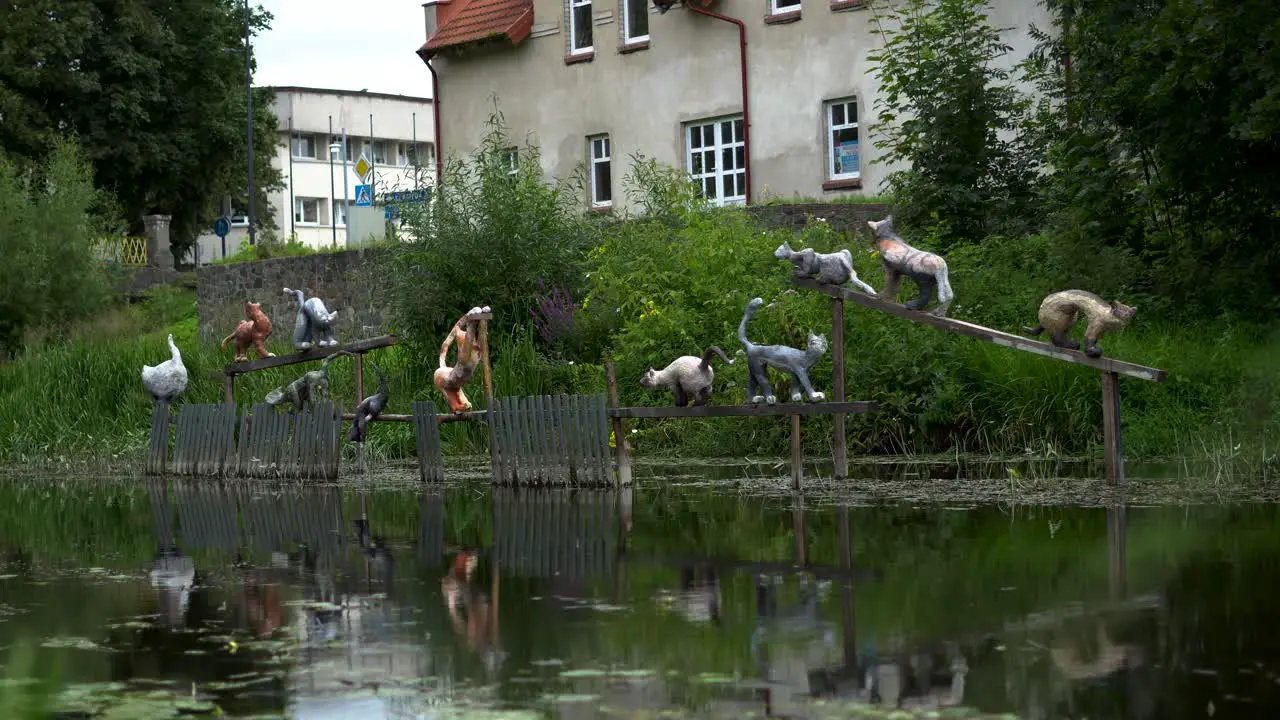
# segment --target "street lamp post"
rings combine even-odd
[[[331,211],[332,216],[331,221],[332,245],[336,250],[337,209],[334,191],[334,181],[333,174],[335,157],[340,152],[341,146],[339,143],[333,143],[329,145],[329,152],[330,164],[329,162],[331,193],[330,197],[332,206]],[[330,121],[330,134],[332,130],[332,124]]]
[[[254,173],[253,120],[250,31],[250,17],[249,0],[244,0],[244,20],[246,109],[246,135],[247,157],[248,193],[248,237],[250,246],[255,245],[255,196]]]

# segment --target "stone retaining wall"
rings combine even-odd
[[[374,336],[383,332],[384,312],[376,307],[363,271],[379,249],[355,249],[340,252],[201,267],[197,272],[197,297],[200,335],[203,341],[219,341],[233,330],[242,318],[245,299],[260,303],[273,322],[272,347],[290,348],[295,312],[292,300],[283,294],[283,287],[303,289],[307,297],[317,296],[323,299],[329,309],[338,311],[337,332],[341,342]],[[882,204],[812,203],[751,206],[747,210],[763,229],[800,229],[812,218],[822,218],[837,230],[862,234],[867,220],[883,218],[887,211]]]

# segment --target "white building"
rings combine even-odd
[[[376,207],[383,193],[429,186],[434,182],[435,146],[432,99],[372,92],[292,87],[273,87],[275,112],[280,130],[273,164],[283,174],[284,188],[269,197],[270,208],[256,208],[256,217],[273,216],[281,241],[292,238],[311,247],[348,246],[347,199],[352,206],[352,228],[357,228],[356,205],[362,180],[355,171],[361,157],[369,164],[368,178]],[[226,254],[234,254],[247,236],[247,218],[244,207],[233,209],[232,230],[226,239]],[[223,242],[211,231],[199,237],[201,265],[221,257]],[[347,139],[347,159],[345,185],[340,145],[344,128]],[[365,211],[362,217],[373,218],[373,211]],[[376,218],[381,219],[384,212],[378,208]]]

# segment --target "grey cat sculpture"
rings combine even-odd
[[[804,350],[782,345],[755,345],[746,337],[746,328],[755,311],[764,304],[763,298],[756,297],[749,302],[739,327],[738,336],[744,346],[748,363],[748,379],[747,398],[752,405],[764,402],[771,405],[776,403],[777,399],[768,380],[766,368],[770,366],[788,373],[812,403],[825,400],[824,394],[814,390],[807,373],[826,352],[827,342],[825,336],[809,333],[807,346]],[[801,392],[793,387],[791,402],[800,402],[802,398]]]
[[[788,260],[792,264],[794,277],[798,279],[812,279],[820,283],[838,286],[851,283],[868,295],[875,296],[876,292],[871,286],[859,279],[852,265],[852,254],[847,248],[831,253],[819,253],[811,248],[793,250],[785,240],[774,252],[775,258]]]
[[[313,345],[317,347],[335,346],[339,344],[335,337],[333,323],[337,316],[337,311],[329,313],[323,301],[315,297],[304,300],[304,292],[284,287],[284,294],[292,296],[298,305],[294,331],[294,349],[299,350],[310,349]]]

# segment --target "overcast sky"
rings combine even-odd
[[[420,0],[250,0],[263,6],[274,15],[271,31],[253,38],[257,62],[255,85],[294,86],[370,91],[430,97],[430,73],[414,51],[425,42],[423,12]]]

